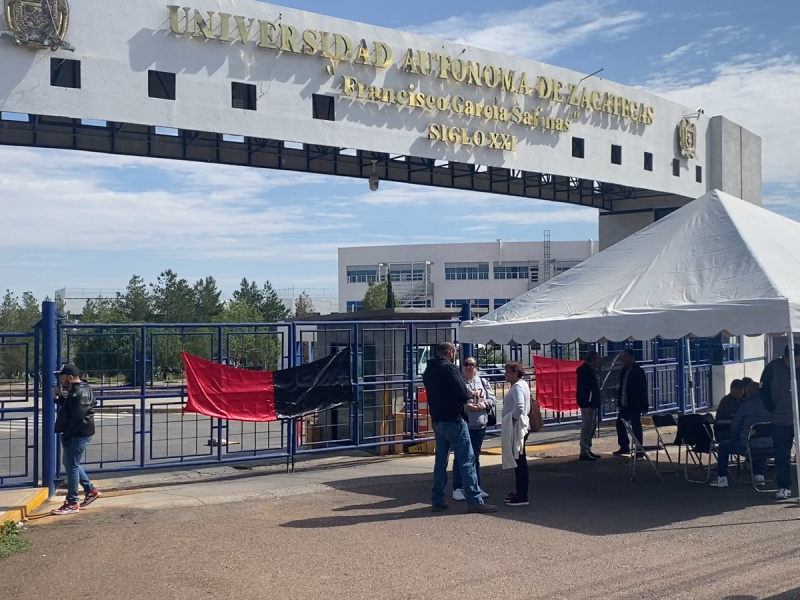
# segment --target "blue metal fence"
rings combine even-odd
[[[0,487],[32,486],[39,483],[39,433],[40,429],[39,394],[39,337],[38,333],[0,333]]]
[[[97,395],[96,431],[84,463],[88,472],[117,472],[162,467],[215,465],[250,460],[281,459],[291,466],[296,457],[361,448],[381,455],[433,439],[422,383],[425,365],[441,341],[458,342],[458,321],[328,321],[269,324],[56,324],[54,305],[45,302],[42,322],[34,334],[0,334],[0,486],[35,485],[41,479],[51,486],[59,472],[58,450],[53,433],[54,406],[50,399],[54,368],[68,361],[85,372]],[[352,351],[353,403],[305,417],[270,423],[243,423],[184,413],[186,390],[180,352],[245,369],[278,370],[310,362],[349,347]],[[682,343],[658,340],[635,345],[648,375],[653,411],[686,410],[687,368]],[[464,352],[477,353],[501,400],[506,389],[501,370],[492,370],[491,365],[517,359],[530,366],[533,354],[578,360],[595,344],[529,345],[463,348]],[[711,407],[711,369],[700,340],[693,349],[697,408]],[[546,426],[575,422],[578,414],[543,411]],[[619,350],[612,344],[598,346],[603,354]],[[603,416],[614,419],[614,406],[608,405]]]

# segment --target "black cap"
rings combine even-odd
[[[75,365],[69,364],[64,364],[59,371],[54,372],[54,375],[59,376],[63,375],[73,377],[79,377],[80,373],[79,369]]]

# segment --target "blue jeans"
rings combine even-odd
[[[482,446],[485,436],[485,429],[469,429],[469,435],[474,458],[474,466],[479,488],[481,487],[480,470],[480,463],[479,459]],[[453,489],[463,489],[463,484],[461,470],[456,467],[456,463],[454,463],[453,474]]]
[[[78,485],[80,484],[86,492],[92,491],[94,487],[84,470],[79,464],[85,454],[85,450],[92,438],[90,437],[80,438],[72,438],[66,442],[62,437],[62,462],[67,476],[68,490],[66,499],[68,503],[73,504],[78,502]]]
[[[436,444],[434,474],[434,483],[432,493],[432,505],[437,506],[445,505],[444,492],[448,482],[447,471],[450,449],[454,454],[454,467],[460,468],[462,479],[465,484],[463,488],[469,506],[483,505],[474,465],[474,457],[467,424],[464,420],[458,422],[451,422],[433,423]]]
[[[794,436],[794,430],[793,426],[780,426],[772,425],[772,435],[773,445],[775,452],[776,481],[778,488],[792,490],[791,462],[791,453]]]
[[[747,448],[743,445],[739,439],[729,439],[720,443],[718,449],[718,477],[728,477],[728,469],[729,459],[731,455],[737,455],[746,456],[747,452]],[[767,459],[762,457],[756,457],[753,459],[752,470],[754,475],[763,475],[766,473]]]

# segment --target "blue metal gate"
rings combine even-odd
[[[0,333],[0,487],[30,486],[39,484],[39,442],[40,438],[39,389],[39,333]]]

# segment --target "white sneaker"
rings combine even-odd
[[[726,488],[729,486],[727,477],[723,476],[724,477],[717,477],[717,479],[709,484],[713,487],[722,488]]]
[[[791,498],[792,494],[791,490],[789,489],[781,488],[776,494],[776,499],[783,500]]]
[[[762,475],[755,475],[754,477],[754,481],[755,485],[764,485],[765,483],[765,477]]]
[[[465,495],[462,489],[455,489],[453,492],[452,496],[454,500],[459,501],[465,501],[466,499]]]
[[[482,490],[481,489],[480,495],[482,499],[488,498],[489,496],[489,494]]]

